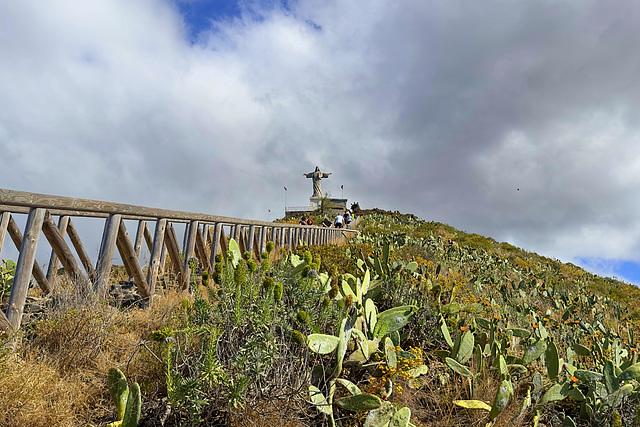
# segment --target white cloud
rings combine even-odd
[[[525,248],[569,260],[574,256],[623,257],[640,261],[637,182],[640,178],[637,75],[640,71],[640,55],[632,40],[638,40],[640,11],[634,2],[514,2],[490,1],[481,3],[357,1],[298,1],[288,9],[243,2],[244,16],[213,22],[194,45],[176,6],[168,1],[96,1],[81,3],[61,0],[50,2],[5,2],[0,5],[0,173],[1,187],[30,191],[265,219],[267,210],[281,211],[286,185],[290,205],[305,204],[311,185],[301,175],[317,166],[334,173],[322,186],[336,196],[344,183],[346,196],[364,206],[406,211],[500,240],[509,238]]]

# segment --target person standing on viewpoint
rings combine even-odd
[[[346,225],[346,228],[349,228],[352,220],[352,218],[351,214],[349,210],[347,210],[344,216],[344,220]]]

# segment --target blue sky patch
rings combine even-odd
[[[241,16],[241,9],[237,0],[205,0],[199,1],[177,1],[177,5],[189,29],[191,41],[197,40],[199,34],[203,31],[210,30],[212,21],[219,19],[227,19]]]
[[[594,257],[575,257],[576,264],[590,271],[602,276],[609,277],[613,277],[633,284],[640,285],[640,263],[627,260],[598,258]]]
[[[174,0],[189,29],[190,40],[193,42],[197,41],[198,37],[201,32],[211,30],[212,27],[211,22],[217,20],[225,20],[243,16],[259,22],[265,18],[259,12],[260,7],[269,10],[273,8],[279,8],[290,13],[291,9],[291,2],[288,0],[260,0],[245,2],[241,2],[238,0]],[[317,30],[322,28],[314,23],[308,22]]]

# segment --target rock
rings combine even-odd
[[[118,307],[129,307],[133,305],[142,305],[142,299],[137,290],[137,287],[134,281],[120,281],[118,285],[112,285],[109,290],[109,295]]]

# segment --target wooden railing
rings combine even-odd
[[[191,273],[189,260],[196,257],[204,270],[212,271],[216,254],[227,251],[228,238],[235,238],[242,252],[248,251],[257,258],[264,252],[267,241],[273,241],[277,248],[293,249],[300,243],[307,245],[340,244],[354,231],[349,230],[257,221],[91,200],[47,195],[0,189],[0,252],[7,232],[17,248],[19,255],[6,313],[0,312],[0,330],[10,332],[19,329],[29,286],[32,275],[44,294],[56,293],[56,274],[60,263],[79,292],[100,298],[105,296],[116,246],[128,275],[132,277],[146,306],[151,306],[159,275],[164,271],[165,261],[168,257],[176,272],[180,287],[186,290]],[[104,218],[104,224],[100,246],[95,266],[88,255],[72,220],[76,217]],[[42,233],[52,249],[46,274],[36,260],[36,252]],[[137,220],[137,229],[134,241],[130,239],[124,220]],[[16,214],[28,214],[23,234],[12,216]],[[174,226],[180,222],[186,225],[181,249]],[[148,263],[140,263],[141,248],[144,239],[150,253]],[[70,248],[65,235],[75,251]]]

